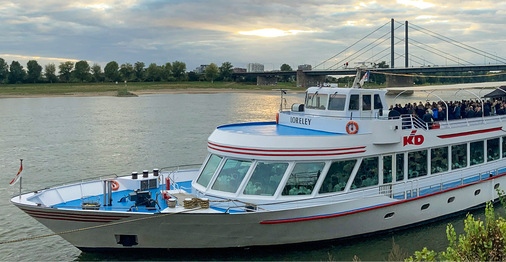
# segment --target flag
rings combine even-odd
[[[22,162],[23,161],[21,158],[21,165],[19,170],[15,178],[13,179],[12,180],[10,183],[11,186],[17,183],[17,182],[21,176],[20,173],[21,173],[23,169]]]
[[[361,88],[367,80],[368,82],[369,80],[369,71],[366,71],[366,72],[360,81],[360,83],[359,81]]]

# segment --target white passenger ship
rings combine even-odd
[[[307,90],[305,104],[295,105],[288,111],[280,110],[276,122],[244,123],[220,126],[209,137],[207,146],[209,153],[200,169],[146,171],[125,176],[104,178],[25,193],[10,199],[13,204],[75,246],[83,250],[137,248],[177,249],[182,248],[221,248],[276,245],[336,239],[384,231],[412,225],[475,207],[499,197],[495,189],[506,186],[506,137],[504,116],[491,116],[440,122],[435,128],[415,117],[388,119],[385,90],[327,87],[312,87]]]

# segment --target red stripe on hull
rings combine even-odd
[[[354,150],[361,149],[365,149],[365,146],[348,148],[330,149],[321,149],[293,150],[278,150],[258,149],[243,148],[237,147],[225,146],[216,144],[209,142],[207,144],[217,147],[230,149],[247,151],[266,152],[326,152],[339,151]]]
[[[424,198],[436,195],[455,190],[466,187],[503,176],[506,175],[506,173],[499,175],[495,176],[469,184],[463,185],[453,188],[447,189],[442,191],[429,194],[413,198],[390,203],[378,206],[371,207],[357,210],[335,214],[321,215],[320,216],[306,217],[287,219],[271,220],[261,221],[260,224],[277,224],[297,222],[307,221],[314,220],[332,218],[359,213],[381,208],[392,206]]]
[[[24,212],[33,217],[38,218],[57,220],[77,221],[82,222],[110,222],[120,220],[123,218],[128,218],[131,216],[110,216],[106,215],[82,214],[76,214],[64,213],[63,211],[57,212],[53,212],[41,210],[32,210],[21,208]]]
[[[299,156],[332,156],[350,154],[363,153],[367,151],[365,150],[356,151],[344,152],[336,153],[320,154],[314,153],[316,154],[274,154],[254,153],[242,152],[227,150],[220,149],[209,146],[207,146],[211,149],[223,152],[237,154],[247,155],[264,156],[280,156],[284,157]]]
[[[47,216],[41,215],[37,215],[29,214],[31,217],[44,219],[57,220],[71,221],[80,222],[92,222],[107,223],[112,222],[118,220],[118,219],[109,220],[93,219],[77,219],[61,217]]]
[[[450,138],[465,136],[469,135],[485,133],[491,132],[498,131],[502,130],[502,127],[498,127],[496,128],[487,129],[481,130],[471,131],[459,133],[444,135],[439,135],[438,137],[443,139]]]

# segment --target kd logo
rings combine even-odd
[[[414,130],[413,130],[409,136],[404,136],[403,139],[403,146],[410,145],[420,145],[424,142],[424,138],[423,135],[416,135],[414,134],[418,131]]]

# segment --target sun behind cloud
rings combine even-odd
[[[247,31],[240,31],[237,33],[244,35],[250,35],[264,37],[277,37],[295,35],[299,33],[312,32],[314,31],[293,30],[284,30],[273,28],[265,28],[263,29],[259,29]]]
[[[397,3],[400,4],[407,6],[412,6],[417,8],[422,9],[430,8],[435,6],[435,4],[427,2],[425,2],[422,0],[397,0]]]

